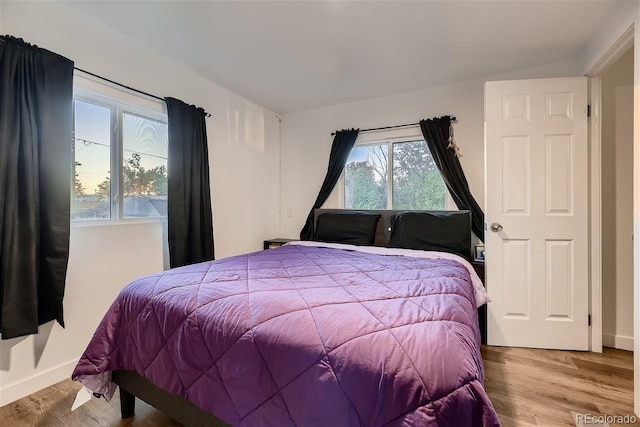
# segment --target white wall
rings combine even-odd
[[[601,77],[602,87],[602,254],[603,335],[603,345],[633,351],[633,196],[633,49],[629,49],[618,61],[603,72]]]
[[[461,160],[466,169],[476,169],[470,176],[482,176],[483,140],[482,114],[483,92],[482,83],[449,86],[418,92],[335,106],[282,116],[282,211],[281,230],[283,237],[297,238],[317,194],[326,172],[332,140],[331,132],[346,128],[364,128],[416,122],[420,119],[448,114],[456,116],[460,124],[456,126],[456,137],[464,156]],[[480,197],[483,192],[482,183],[470,179],[472,191]],[[337,197],[333,197],[326,203],[325,207],[339,207]],[[479,114],[474,108],[480,106]]]
[[[262,240],[277,236],[279,229],[279,121],[275,114],[195,74],[183,66],[57,2],[21,2],[1,1],[0,6],[0,26],[3,34],[10,34],[74,60],[76,66],[159,96],[172,96],[203,107],[213,115],[207,122],[216,258],[262,249]],[[70,257],[64,306],[66,330],[50,323],[42,327],[38,335],[0,342],[0,406],[68,377],[105,311],[123,285],[141,275],[162,270],[164,241],[161,222],[72,228]]]
[[[331,132],[346,128],[366,128],[411,123],[436,116],[451,115],[458,119],[454,126],[456,139],[462,155],[460,159],[472,193],[482,208],[484,203],[484,79],[431,88],[419,91],[284,115],[282,119],[281,231],[282,237],[297,238],[319,190],[326,171],[332,139]],[[575,62],[569,62],[491,77],[486,80],[547,77],[562,77],[578,75],[579,65]],[[339,208],[338,191],[334,191],[324,207]],[[362,133],[359,138],[373,139],[376,135]]]

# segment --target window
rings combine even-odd
[[[168,131],[165,116],[97,95],[83,93],[74,97],[74,137],[73,152],[74,162],[71,215],[73,220],[96,220],[159,217],[167,217],[167,169]]]
[[[446,194],[445,185],[424,139],[411,141],[373,143],[354,147],[346,164],[344,176],[344,207],[350,209],[396,209],[419,210],[444,210],[446,205]]]

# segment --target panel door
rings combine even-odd
[[[588,293],[589,289],[588,188],[587,77],[489,82],[485,86],[486,228],[485,238],[486,252],[487,289],[492,301],[488,305],[488,344],[494,345],[583,350],[588,350]]]

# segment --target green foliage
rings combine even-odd
[[[167,195],[167,165],[162,165],[149,169],[145,169],[141,164],[141,155],[137,153],[132,153],[131,157],[125,161],[122,169],[123,175],[123,193],[125,196],[134,195]],[[101,200],[107,200],[110,196],[110,180],[108,176],[96,188],[95,194],[99,196]]]
[[[110,198],[110,180],[109,176],[107,176],[104,181],[101,182],[97,187],[95,191],[95,194],[100,197],[98,198],[101,200],[109,200]]]
[[[394,179],[393,202],[394,209],[438,210],[445,209],[445,199],[444,184],[438,172],[430,172],[422,176],[415,174],[409,174],[407,178],[402,180],[402,184],[398,183]]]
[[[134,194],[141,195],[157,195],[166,194],[167,190],[167,169],[165,165],[158,166],[147,170],[140,164],[141,158],[140,154],[134,152],[130,158],[126,160],[123,169],[123,191],[124,195],[130,195]]]
[[[394,209],[410,209],[433,210],[445,209],[445,187],[443,181],[426,143],[422,141],[414,141],[394,144],[393,205]]]
[[[345,206],[356,209],[385,209],[387,201],[386,184],[375,180],[375,176],[376,172],[373,165],[365,161],[362,162],[353,162],[346,165],[345,170]]]
[[[84,196],[86,191],[82,183],[79,178],[79,173],[77,172],[77,168],[83,165],[79,162],[75,161],[74,164],[74,190],[75,196]]]
[[[392,209],[423,210],[440,210],[445,208],[445,185],[425,141],[413,141],[393,144],[393,182]],[[386,146],[375,145],[367,148],[367,161],[349,162],[345,168],[345,204],[346,208],[363,209],[387,209],[387,161]]]

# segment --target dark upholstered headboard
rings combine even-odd
[[[390,231],[392,218],[396,214],[403,212],[409,212],[406,210],[368,210],[365,212],[368,212],[380,214],[380,220],[378,221],[374,245],[379,246],[388,246],[391,230]],[[440,214],[438,215],[442,217],[443,228],[446,229],[447,221],[447,217],[463,215],[469,215],[469,227],[470,227],[470,211],[421,211],[409,211],[411,212]],[[353,209],[314,209],[314,231],[316,225],[318,216],[324,213],[337,213],[358,211]],[[468,256],[471,256],[471,233],[469,228],[469,243]]]

